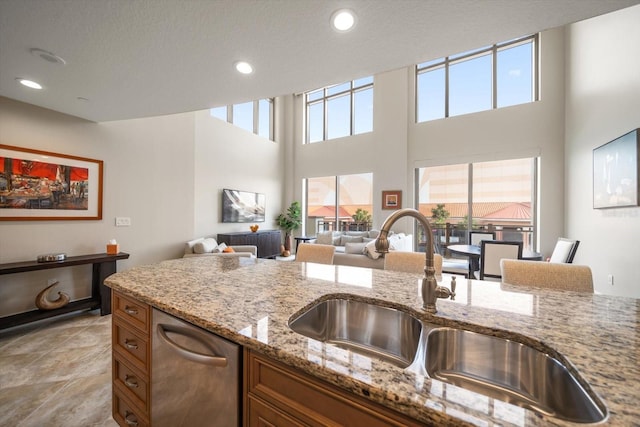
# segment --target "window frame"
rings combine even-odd
[[[366,77],[305,92],[305,135],[304,144],[310,144],[327,141],[329,128],[328,117],[328,105],[329,101],[345,96],[349,96],[350,111],[349,118],[349,135],[344,136],[351,136],[356,135],[355,130],[355,94],[367,90],[373,90],[374,84],[374,76],[368,76]],[[314,106],[322,103],[322,139],[315,141],[310,141],[311,136],[310,117],[310,107]],[[337,87],[347,85],[349,85],[347,89],[332,93],[331,90]],[[356,84],[356,82],[365,79],[371,79],[370,83]]]
[[[450,116],[450,67],[457,64],[483,56],[490,52],[492,64],[492,86],[491,90],[492,96],[491,105],[491,109],[497,109],[498,95],[498,80],[497,65],[498,52],[511,48],[517,47],[528,43],[532,43],[532,102],[539,101],[539,33],[503,42],[462,53],[422,63],[427,65],[416,64],[414,76],[415,96],[415,110],[414,119],[415,123],[424,123],[430,121],[459,116]],[[420,75],[439,68],[444,68],[445,77],[444,80],[444,116],[438,118],[419,121],[419,86],[418,81]]]

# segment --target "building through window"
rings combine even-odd
[[[517,159],[428,167],[416,169],[416,187],[418,191],[418,210],[428,218],[433,227],[435,247],[437,251],[443,255],[448,256],[446,246],[453,244],[468,244],[468,231],[475,230],[495,231],[497,240],[523,241],[523,248],[535,250],[536,226],[537,180],[538,158],[533,158]],[[418,247],[423,251],[425,242],[424,231],[420,225],[418,232]]]
[[[367,173],[349,175],[306,178],[306,226],[305,231],[306,235],[314,235],[318,232],[327,231],[368,231],[371,227],[373,207],[373,173]]]

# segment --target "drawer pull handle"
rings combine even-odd
[[[125,375],[124,384],[131,388],[137,388],[138,386],[138,384],[134,376]]]
[[[129,306],[125,306],[125,307],[124,311],[128,314],[132,315],[136,315],[138,314],[138,310],[135,308],[130,308]]]
[[[157,329],[158,336],[175,352],[182,357],[193,362],[218,367],[226,367],[228,362],[226,357],[222,356],[205,354],[200,352],[189,349],[175,342],[168,337],[166,332],[172,332],[184,336],[201,343],[207,343],[207,340],[202,337],[202,333],[194,330],[174,325],[162,324],[158,324]]]
[[[138,346],[136,342],[134,341],[130,341],[127,339],[126,338],[124,343],[126,348],[127,347],[129,349],[138,349]]]
[[[132,426],[138,426],[138,422],[134,414],[128,411],[125,411],[125,415],[124,419],[126,424]]]

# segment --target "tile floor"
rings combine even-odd
[[[63,426],[68,427],[118,427],[111,415],[111,315],[101,317],[98,310],[67,315],[6,330],[0,332],[0,426],[23,427]]]

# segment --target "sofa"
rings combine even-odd
[[[219,244],[214,237],[202,237],[186,242],[184,250],[183,258],[192,257],[212,256],[227,257],[250,257],[255,258],[257,255],[257,246],[251,245],[238,245],[228,246],[224,243]]]
[[[309,243],[313,243],[333,245],[336,249],[333,264],[340,265],[384,269],[384,257],[375,251],[375,240],[379,234],[379,230],[371,230],[369,231],[352,231],[338,232],[330,231],[318,233],[315,239],[310,240]],[[413,240],[411,234],[407,235],[403,233],[395,233],[391,232],[388,237],[390,245],[390,250],[410,252],[413,251]]]

